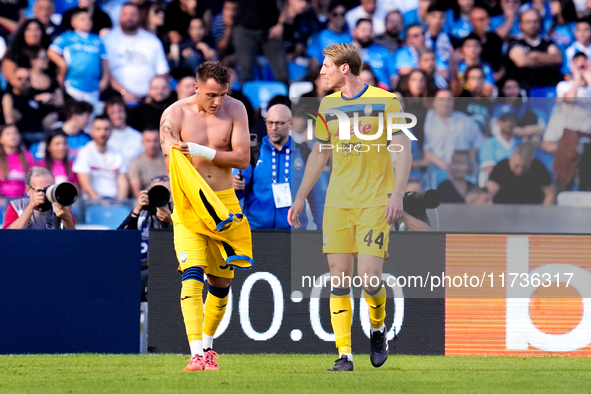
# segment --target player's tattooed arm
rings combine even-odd
[[[163,115],[161,120],[160,127],[160,142],[163,154],[164,161],[167,169],[168,169],[170,150],[172,145],[180,141],[180,121],[173,121],[175,114],[167,110]]]

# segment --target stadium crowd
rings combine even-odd
[[[580,0],[457,0],[175,0],[169,1],[127,0],[0,0],[1,113],[0,146],[0,205],[25,195],[27,170],[36,165],[50,169],[57,183],[67,181],[77,184],[85,199],[138,199],[152,179],[166,174],[158,144],[159,119],[169,104],[193,94],[195,68],[204,61],[218,60],[234,70],[229,94],[246,104],[252,134],[257,136],[262,155],[287,149],[288,159],[290,142],[304,143],[305,115],[295,110],[272,121],[265,119],[271,97],[261,98],[266,83],[274,81],[283,84],[278,93],[285,96],[322,97],[328,93],[319,72],[323,60],[322,49],[330,43],[352,42],[360,49],[365,63],[360,76],[365,83],[398,93],[405,111],[417,115],[411,177],[423,188],[439,188],[443,202],[554,203],[557,190],[591,190],[591,100],[591,39],[591,2]],[[249,168],[237,188],[250,202],[265,204],[254,196],[257,172]],[[308,156],[295,147],[298,161]],[[279,228],[279,224],[268,222],[263,227]],[[288,98],[278,99],[277,103],[290,105]]]

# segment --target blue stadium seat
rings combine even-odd
[[[277,95],[287,95],[288,93],[287,87],[282,83],[279,82],[252,81],[248,82],[245,82],[243,88],[243,94],[249,99],[255,110],[268,102],[272,98]]]
[[[103,225],[108,227],[111,229],[117,229],[122,222],[127,217],[131,210],[130,207],[118,205],[111,206],[93,205],[86,208],[85,219],[86,224],[99,225]]]
[[[308,74],[308,67],[304,65],[300,64],[299,65],[296,61],[292,61],[287,64],[288,68],[288,72],[290,81],[301,81],[305,79]]]

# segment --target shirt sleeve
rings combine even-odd
[[[101,59],[107,59],[107,54],[105,45],[104,45],[103,41],[99,41],[99,54]]]
[[[64,35],[64,33],[56,38],[55,39],[51,44],[49,48],[50,49],[61,55],[62,55],[64,50],[66,46],[66,41]]]
[[[389,114],[399,114],[404,111],[402,111],[402,107],[400,101],[395,98],[387,102],[386,107],[386,112],[384,120],[384,130],[388,131],[388,120]],[[395,116],[397,117],[392,117],[392,124],[407,124],[406,118],[399,116]],[[403,133],[403,130],[394,128],[392,131],[392,135],[397,135],[395,134]]]
[[[394,60],[395,68],[398,70],[402,68],[414,67],[414,62],[410,53],[406,48],[400,48],[402,49],[398,49],[394,56]]]
[[[128,173],[129,180],[130,179],[140,179],[140,164],[138,160],[134,160],[134,162],[133,160],[129,166]]]
[[[9,204],[5,214],[4,223],[3,229],[7,229],[13,222],[17,220],[19,216],[12,205],[13,204]]]
[[[493,166],[496,164],[496,160],[494,158],[493,144],[490,139],[485,141],[480,148],[478,156],[480,167],[484,168],[488,166]]]
[[[77,174],[81,173],[86,174],[90,174],[91,170],[89,165],[87,161],[86,152],[83,148],[78,153],[73,166],[73,171]]]
[[[478,125],[474,120],[470,119],[470,135],[472,136],[471,147],[474,148],[478,148],[482,145],[483,141],[483,135]]]

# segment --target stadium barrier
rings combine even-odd
[[[433,276],[447,275],[454,277],[453,286],[432,290],[426,285],[419,289],[403,288],[389,292],[386,324],[392,337],[396,330],[398,339],[390,353],[399,354],[537,356],[544,355],[591,356],[591,236],[586,235],[397,233],[390,237],[391,262],[386,263],[384,271],[393,277],[421,276],[429,286],[433,286]],[[335,353],[326,288],[321,297],[310,298],[300,289],[294,289],[294,253],[308,261],[314,253],[317,257],[307,267],[316,266],[312,275],[320,275],[328,271],[325,259],[320,250],[322,239],[321,232],[253,231],[254,268],[250,271],[237,271],[226,314],[217,332],[216,351],[227,353]],[[179,301],[181,284],[171,231],[155,231],[150,234],[149,331],[148,346],[152,353],[189,353]],[[354,289],[354,309],[352,327],[353,352],[369,353],[367,305],[359,299],[360,289]],[[552,289],[539,281],[545,275],[551,276]]]
[[[39,353],[135,353],[139,352],[140,282],[140,233],[135,231],[66,231],[2,230],[0,234],[1,265],[0,290],[0,354]]]

